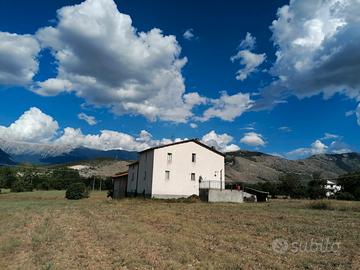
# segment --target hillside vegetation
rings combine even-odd
[[[320,173],[322,178],[336,178],[341,175],[360,170],[360,154],[356,153],[340,154],[327,154],[315,155],[305,159],[299,160],[289,160],[279,157],[269,155],[264,153],[247,151],[240,150],[235,152],[227,153],[226,158],[226,167],[225,171],[227,180],[252,183],[264,181],[274,182],[279,180],[279,178],[285,174],[295,174],[304,180],[311,180],[313,173]]]

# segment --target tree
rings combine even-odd
[[[326,191],[325,187],[326,183],[326,180],[318,179],[314,179],[308,182],[307,192],[308,196],[312,199],[321,199],[326,197]]]
[[[0,168],[0,181],[1,187],[6,188],[10,188],[12,185],[17,179],[15,172],[10,168],[8,167],[2,167],[4,168]]]
[[[285,175],[280,177],[279,180],[280,180],[279,187],[279,191],[285,195],[295,198],[298,198],[305,197],[306,189],[306,187],[304,186],[300,180],[298,175],[292,174],[287,174]]]
[[[65,197],[68,199],[73,200],[78,200],[80,199],[89,197],[89,196],[88,192],[84,183],[79,182],[77,183],[73,183],[68,186]]]
[[[25,192],[32,191],[33,189],[33,187],[31,183],[26,181],[26,180],[22,178],[17,178],[15,182],[12,183],[11,188],[11,192]]]
[[[312,174],[312,178],[314,178],[308,182],[307,189],[307,195],[312,199],[318,199],[325,198],[326,196],[326,191],[325,186],[327,182],[326,181],[326,180],[321,179],[321,172],[315,172]]]
[[[355,200],[360,200],[360,173],[359,171],[357,172],[351,173],[343,175],[338,178],[337,182],[342,188],[341,192],[339,193],[351,194]],[[347,197],[351,198],[351,195]],[[341,196],[341,194],[338,195]]]
[[[52,188],[60,190],[68,188],[70,184],[81,181],[81,178],[78,171],[69,169],[62,168],[58,169],[57,169],[52,172],[52,183],[51,181]]]

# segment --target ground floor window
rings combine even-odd
[[[170,179],[170,171],[166,170],[165,173],[165,179],[168,180]]]
[[[195,173],[191,173],[191,181],[195,181]]]

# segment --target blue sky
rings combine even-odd
[[[116,148],[135,150],[176,139],[197,137],[223,151],[245,149],[277,154],[290,158],[300,158],[313,154],[358,151],[359,126],[356,113],[360,97],[358,73],[360,58],[354,49],[359,49],[358,19],[359,4],[339,5],[332,1],[225,1],[114,1],[110,0],[66,1],[37,1],[3,0],[0,4],[0,134],[1,139],[33,143],[57,144],[61,143],[105,149]],[[92,121],[80,119],[79,114],[92,117]]]

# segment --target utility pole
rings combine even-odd
[[[93,180],[92,189],[94,192],[95,186],[95,177],[93,174]]]

